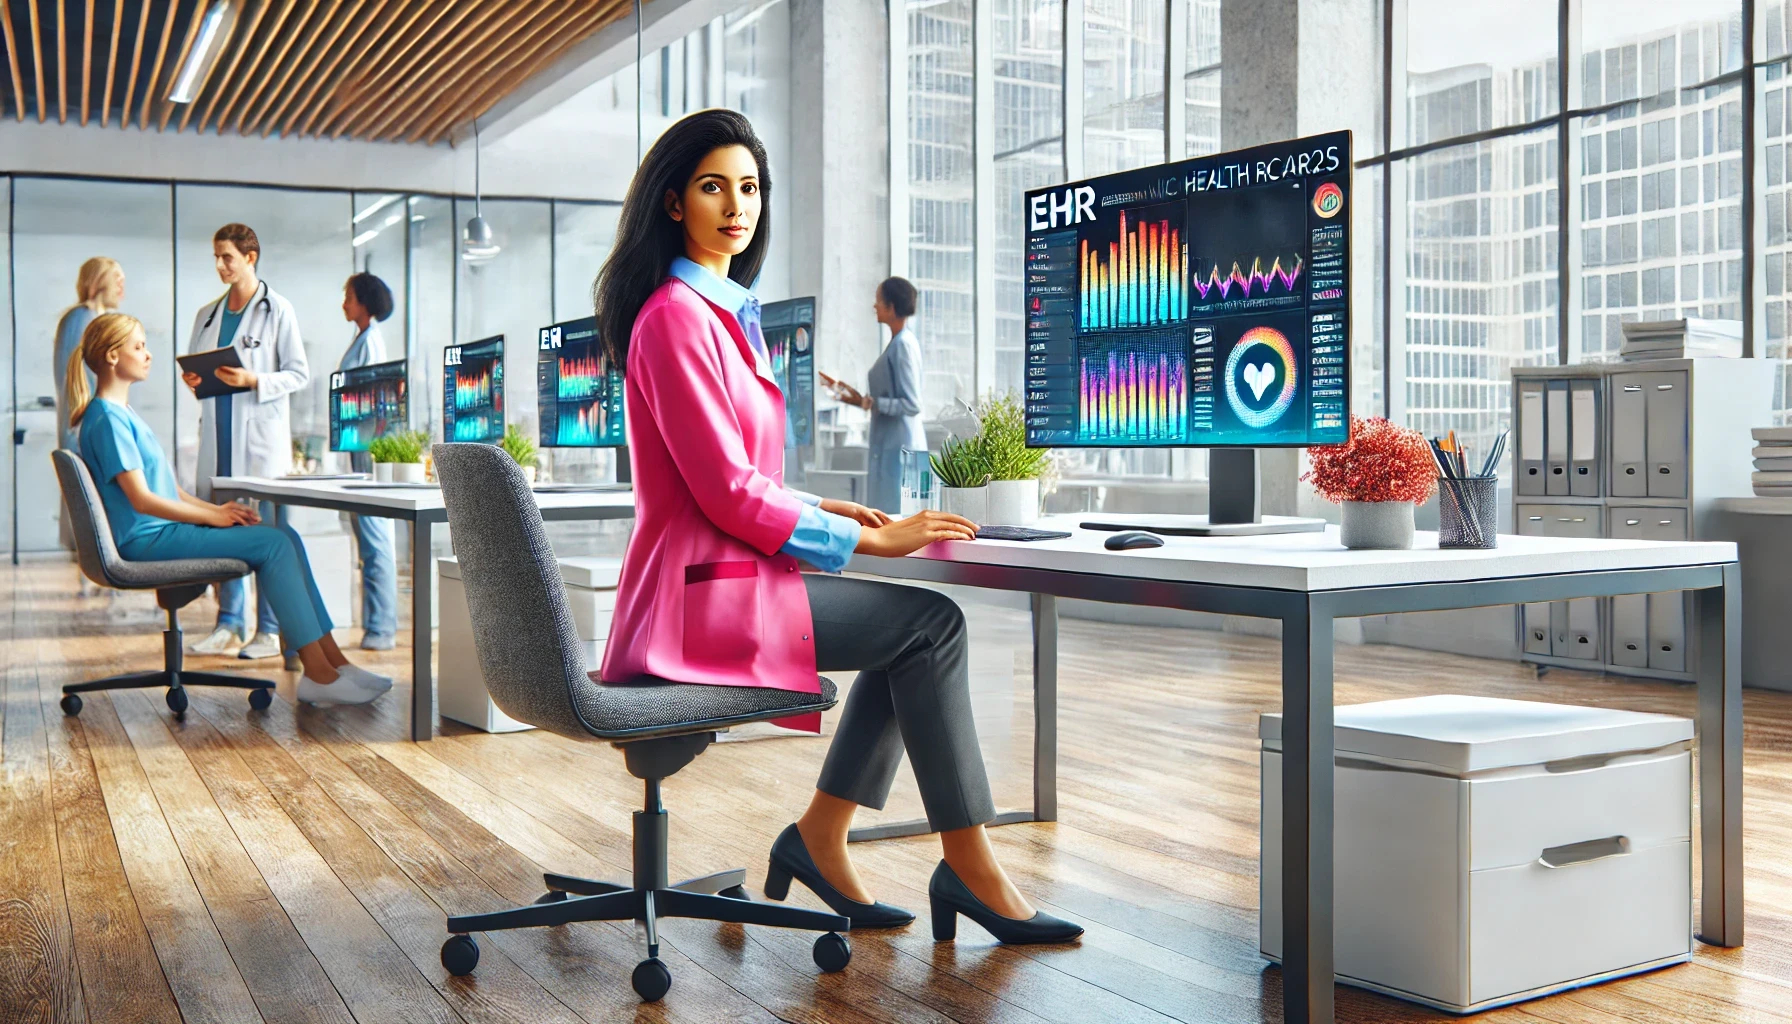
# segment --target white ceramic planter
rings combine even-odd
[[[1380,549],[1403,550],[1412,548],[1414,535],[1414,505],[1409,502],[1362,502],[1344,501],[1342,505],[1341,539],[1344,546],[1353,549]]]
[[[415,483],[422,482],[424,478],[424,468],[421,462],[415,463],[389,463],[392,482]]]
[[[527,482],[533,487],[537,480],[538,470],[538,466],[525,466],[520,468]]]
[[[993,480],[986,486],[989,493],[987,521],[990,525],[1023,526],[1034,523],[1039,517],[1039,484],[1037,479],[1024,480]]]
[[[373,466],[375,482],[393,482],[393,468],[395,464],[382,462],[375,462]]]
[[[962,516],[980,525],[987,521],[989,486],[969,488],[940,487],[940,511]]]

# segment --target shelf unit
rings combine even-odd
[[[1771,422],[1774,366],[1766,360],[1699,358],[1513,369],[1513,522],[1519,534],[1660,540],[1727,539],[1712,535],[1715,501],[1752,495],[1751,428]],[[1681,592],[1517,606],[1518,645],[1526,662],[1690,682],[1690,606]]]

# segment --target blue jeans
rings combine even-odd
[[[359,550],[363,599],[362,615],[364,631],[368,636],[393,637],[397,627],[396,597],[396,574],[392,524],[391,520],[379,517],[351,516]]]
[[[283,638],[286,649],[294,650],[321,639],[333,626],[315,583],[302,540],[291,527],[280,521],[277,525],[212,527],[173,522],[152,535],[120,544],[120,552],[130,560],[161,560],[204,557],[236,558],[248,563],[256,574],[260,595],[284,625]],[[261,621],[265,630],[270,619],[265,617]]]
[[[248,636],[244,616],[246,588],[242,577],[218,583],[218,596],[219,612],[215,628],[228,628],[240,636]],[[280,623],[265,587],[258,587],[257,624],[258,631],[273,634],[281,634]],[[287,508],[262,500],[258,506],[263,522],[284,529],[288,528]],[[289,645],[289,649],[296,649],[296,645]]]

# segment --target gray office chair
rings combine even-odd
[[[667,815],[660,801],[660,783],[700,755],[723,727],[830,709],[837,700],[832,682],[823,676],[819,695],[766,688],[688,684],[646,677],[623,685],[591,680],[563,588],[563,580],[528,482],[510,457],[492,444],[435,444],[433,453],[468,605],[480,667],[493,701],[512,718],[571,738],[607,740],[622,751],[627,771],[645,782],[645,807],[634,814],[633,885],[546,874],[547,893],[527,908],[449,918],[441,963],[454,976],[471,974],[478,962],[478,946],[469,933],[590,921],[637,920],[645,924],[649,956],[633,971],[633,988],[648,1003],[660,999],[670,987],[670,974],[659,959],[658,918],[678,917],[824,931],[813,947],[814,960],[826,972],[842,970],[851,958],[848,917],[749,901],[743,868],[667,884]]]
[[[129,673],[64,686],[61,708],[67,715],[79,715],[83,705],[79,693],[104,690],[166,686],[165,704],[178,716],[190,705],[184,688],[199,685],[249,689],[249,704],[258,711],[271,706],[273,682],[239,675],[185,670],[183,666],[183,641],[177,611],[202,595],[211,584],[247,575],[251,568],[239,559],[205,558],[153,561],[124,560],[116,547],[107,514],[89,470],[77,454],[64,448],[51,453],[74,537],[78,563],[84,575],[98,585],[125,590],[156,590],[158,605],[166,611],[167,626],[164,632],[164,667],[157,671]]]

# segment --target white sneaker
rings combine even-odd
[[[350,664],[342,666],[338,670],[339,675],[355,679],[357,683],[369,689],[382,693],[389,691],[393,685],[393,681],[391,677],[375,673],[355,665]]]
[[[190,653],[202,655],[220,655],[228,653],[231,649],[243,643],[243,638],[234,631],[226,627],[218,627],[202,640],[187,646]]]
[[[245,660],[258,660],[276,657],[282,655],[282,646],[279,633],[257,632],[238,653],[237,658]]]
[[[349,674],[341,673],[335,682],[327,684],[317,682],[307,675],[301,677],[297,689],[298,701],[318,706],[347,705],[365,704],[379,697],[383,691],[372,688]]]

